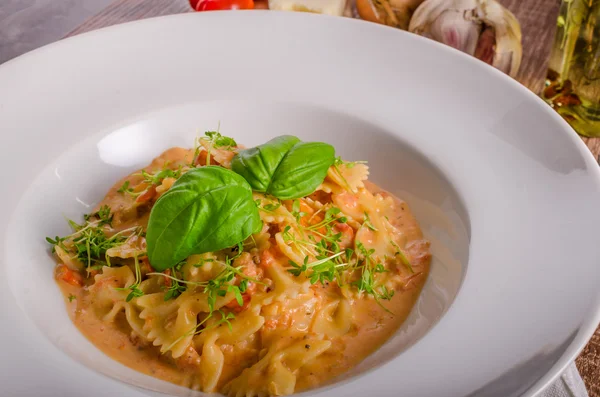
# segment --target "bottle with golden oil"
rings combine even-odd
[[[551,55],[545,87],[541,96],[580,134],[586,136],[600,136],[600,0],[562,0],[557,26],[557,31]]]

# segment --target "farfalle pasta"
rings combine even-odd
[[[97,346],[113,358],[141,372],[203,392],[217,392],[233,397],[255,397],[287,395],[329,383],[377,349],[404,321],[418,297],[429,271],[430,249],[406,203],[367,182],[369,170],[365,162],[348,162],[332,157],[306,166],[312,171],[301,182],[302,193],[312,189],[312,194],[294,197],[294,164],[316,150],[328,157],[333,153],[327,144],[305,143],[294,137],[279,137],[274,144],[245,151],[232,139],[210,131],[193,149],[171,148],[145,168],[118,181],[83,223],[71,222],[72,235],[48,239],[57,258],[56,279],[63,292],[74,323]],[[192,184],[219,168],[240,175],[214,174],[229,184],[227,194],[238,194],[236,204],[257,211],[257,216],[211,224],[201,233],[188,231],[197,226],[197,222],[174,228],[156,221],[155,203],[170,200],[174,193],[184,191],[185,183],[198,190],[200,198],[186,198],[189,217],[205,216],[201,213],[228,209],[195,204],[194,200],[204,200],[204,187]],[[223,234],[229,222],[243,225],[238,244],[208,251],[209,244],[219,244],[220,239],[207,236]],[[166,240],[194,234],[196,240],[180,241],[171,256],[158,251],[169,244]],[[151,229],[160,223],[160,234]]]

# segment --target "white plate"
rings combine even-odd
[[[220,121],[221,131],[249,145],[286,132],[333,143],[345,158],[369,160],[373,180],[409,201],[432,244],[435,264],[423,295],[408,321],[391,341],[338,384],[306,394],[321,396],[532,396],[553,380],[580,351],[599,323],[600,247],[597,243],[600,220],[600,170],[587,149],[565,122],[524,87],[480,62],[431,41],[393,29],[353,20],[295,13],[257,12],[212,12],[154,19],[89,33],[41,49],[0,66],[0,163],[2,167],[0,279],[0,380],[2,396],[76,396],[157,395],[151,391],[127,387],[113,377],[150,389],[185,395],[188,391],[131,371],[98,352],[70,323],[52,276],[53,264],[43,237],[66,232],[63,216],[78,217],[97,201],[116,178],[140,166],[169,145],[189,145],[198,130],[213,129]]]

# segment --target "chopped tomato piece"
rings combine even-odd
[[[171,288],[172,283],[171,279],[168,277],[163,277],[165,286],[169,288],[170,286]],[[171,276],[171,269],[166,269],[163,273],[168,276]]]
[[[300,220],[300,224],[306,227],[319,222],[322,220],[322,216],[318,215],[313,217],[314,209],[309,206],[304,200],[299,200],[300,206],[300,211],[305,214]]]
[[[260,260],[260,266],[264,268],[267,268],[271,266],[275,260],[275,259],[274,255],[268,250],[266,250],[261,253]]]
[[[146,273],[155,272],[155,270],[151,265],[147,256],[145,256],[140,259],[140,267],[142,271],[142,273]]]
[[[339,243],[340,248],[344,249],[350,247],[354,245],[354,232],[353,228],[348,225],[344,223],[337,223],[334,227],[334,229],[342,234],[341,240]]]
[[[55,279],[63,281],[71,285],[76,286],[82,286],[83,282],[83,277],[77,272],[70,269],[65,265],[61,264],[56,267],[55,275]]]
[[[258,268],[249,255],[247,255],[247,259],[244,264],[242,268],[243,274],[249,278],[256,280],[261,279],[264,273],[262,269]],[[247,285],[246,293],[251,295],[255,292],[256,288],[256,283],[251,281]],[[235,285],[239,285],[241,278],[237,275]]]
[[[136,198],[136,203],[141,204],[146,203],[150,201],[155,197],[156,193],[156,187],[154,186],[150,186],[141,194]]]
[[[323,221],[324,217],[322,213],[315,214],[315,210],[307,204],[304,199],[299,199],[299,211],[304,214],[299,220],[299,222],[302,226],[307,227],[315,225]],[[317,229],[319,233],[323,234],[327,233],[324,227]],[[288,204],[289,207],[288,210],[292,210],[292,204]]]
[[[246,310],[251,300],[251,297],[249,293],[246,293],[242,294],[243,305],[241,307],[235,298],[227,304],[225,306],[228,308],[232,309],[233,312],[238,313],[243,311]]]
[[[195,166],[203,166],[207,165],[208,153],[206,150],[201,150],[198,154],[194,162]],[[215,161],[213,156],[211,156],[210,159],[210,165],[220,165]]]

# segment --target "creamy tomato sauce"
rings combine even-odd
[[[331,382],[337,376],[349,370],[380,347],[404,322],[417,300],[428,275],[430,262],[429,243],[424,239],[417,223],[406,204],[395,197],[395,217],[389,221],[404,234],[408,242],[405,248],[411,259],[412,273],[391,299],[380,304],[371,298],[361,298],[351,299],[352,325],[345,335],[331,338],[332,346],[324,353],[300,369],[297,378],[296,391],[312,388]],[[114,322],[106,323],[99,319],[89,292],[89,282],[80,287],[59,280],[58,283],[64,295],[68,311],[74,324],[92,343],[110,357],[135,370],[176,384],[191,387],[198,372],[199,354],[194,350],[174,360],[170,354],[160,354],[159,349],[135,334],[125,320],[124,313],[119,314]],[[130,210],[133,197],[117,192],[126,180],[133,186],[140,182],[140,176],[128,176],[114,185],[99,206],[109,205],[115,213],[115,230],[122,230],[134,225],[147,226],[149,208],[140,207]],[[259,332],[256,337],[237,345],[222,345],[221,349],[225,357],[225,366],[219,384],[219,388],[246,368],[256,363],[260,355],[260,337],[266,335]],[[189,163],[193,158],[193,151],[174,147],[155,160],[146,170],[159,170],[167,164],[176,165]],[[329,296],[337,286],[323,286],[317,283],[311,287],[325,304],[330,300]],[[310,321],[311,312],[300,314],[309,320],[302,319],[293,313],[284,319],[291,327],[294,321]],[[285,322],[279,315],[262,327],[277,327]],[[369,182],[367,190],[386,196],[390,194]],[[286,261],[276,258],[284,267]]]

